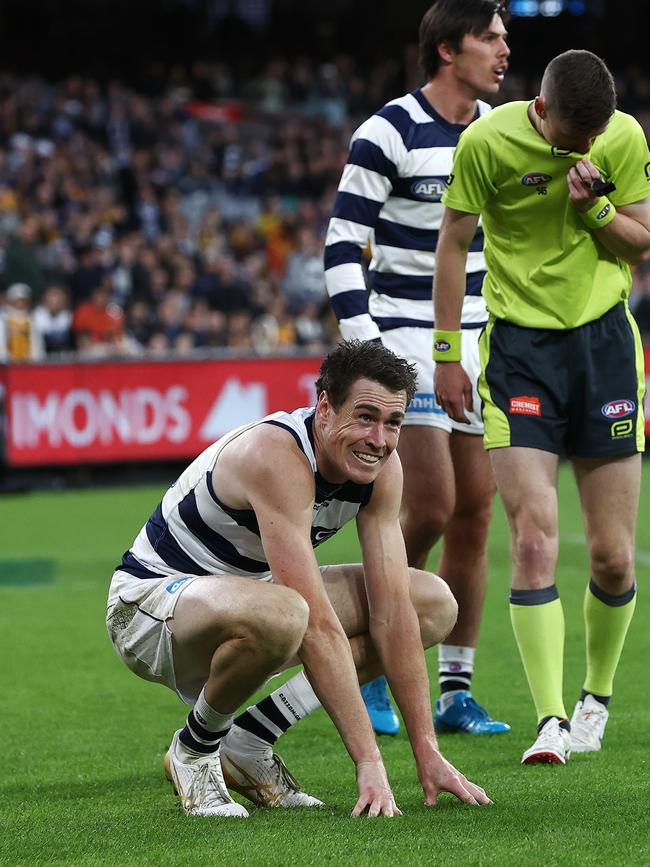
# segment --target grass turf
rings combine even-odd
[[[567,767],[520,767],[519,756],[535,735],[532,706],[509,624],[507,594],[509,568],[508,535],[502,511],[498,506],[490,536],[490,581],[473,692],[495,715],[512,723],[512,734],[490,738],[441,736],[444,754],[472,779],[483,784],[496,803],[490,808],[466,807],[445,794],[435,809],[425,808],[405,734],[380,742],[403,818],[390,820],[353,820],[348,817],[355,800],[354,770],[325,712],[319,711],[282,738],[280,751],[305,788],[327,802],[324,811],[267,812],[253,808],[248,822],[184,818],[162,773],[161,760],[172,732],[184,719],[184,707],[169,690],[137,679],[120,663],[111,648],[103,624],[106,589],[113,568],[156,503],[161,488],[142,487],[4,496],[0,501],[1,553],[0,707],[4,750],[0,780],[0,864],[162,865],[204,863],[221,865],[392,864],[642,865],[650,863],[650,839],[647,744],[650,737],[646,625],[650,611],[644,591],[650,569],[650,483],[646,466],[638,539],[640,597],[618,675],[605,748],[601,754],[575,756]],[[587,567],[577,499],[567,466],[560,473],[562,547],[558,577],[567,623],[565,696],[570,713],[584,673],[581,607]],[[358,560],[354,529],[350,527],[318,550],[322,562]],[[434,692],[436,652],[429,657]]]

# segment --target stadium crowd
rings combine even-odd
[[[406,52],[406,64],[390,59],[364,71],[347,55],[322,64],[306,59],[271,61],[257,78],[241,82],[225,64],[198,62],[189,70],[151,67],[151,74],[135,86],[76,77],[57,83],[5,74],[0,75],[0,361],[18,362],[71,351],[82,357],[220,353],[237,355],[321,352],[335,341],[337,332],[325,289],[322,258],[324,236],[351,135],[358,124],[392,96],[419,83],[415,57]],[[634,114],[650,134],[650,78],[634,67],[618,77],[621,107]],[[650,265],[637,268],[633,304],[646,339],[650,339]],[[524,98],[534,93],[538,82],[510,73],[499,101]]]

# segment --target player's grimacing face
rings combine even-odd
[[[348,479],[365,485],[374,480],[389,457],[396,448],[405,411],[406,396],[403,391],[393,392],[373,380],[362,378],[354,383],[347,398],[338,410],[328,405],[326,421],[323,426],[324,438],[324,449],[322,473],[330,481]]]
[[[507,44],[507,32],[499,15],[495,14],[489,26],[480,35],[466,34],[463,38],[460,51],[453,53],[453,69],[457,81],[471,91],[475,95],[497,93],[504,78],[508,65],[510,50]]]

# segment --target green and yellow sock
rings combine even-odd
[[[513,630],[536,709],[538,721],[553,716],[562,719],[566,717],[562,694],[563,688],[564,615],[556,584],[549,587],[535,590],[512,589],[510,593],[510,613]]]
[[[583,610],[586,634],[586,648],[587,672],[584,684],[584,691],[597,696],[611,696],[613,689],[613,682],[628,628],[634,612],[636,603],[636,585],[621,595],[610,594],[600,588],[591,578],[585,594]]]

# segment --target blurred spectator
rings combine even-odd
[[[131,342],[134,351],[143,351],[147,346],[152,335],[157,327],[157,319],[149,303],[143,300],[135,300],[127,309],[125,317],[125,326],[127,336]]]
[[[74,313],[73,328],[78,351],[83,355],[90,357],[102,357],[112,354],[121,354],[127,350],[122,312],[111,300],[111,293],[107,283],[103,282],[93,290],[90,299],[77,307]]]
[[[68,293],[64,287],[57,285],[51,285],[45,291],[41,304],[34,309],[33,320],[35,325],[42,338],[46,355],[72,351],[74,348],[72,325],[73,315],[70,307]]]
[[[310,228],[301,228],[297,234],[297,242],[294,251],[290,253],[287,259],[286,276],[282,282],[282,289],[288,302],[289,310],[295,313],[302,310],[307,304],[322,305],[327,298],[325,283],[322,249],[322,243]]]
[[[37,360],[41,359],[44,353],[42,340],[31,311],[31,288],[25,283],[15,283],[10,286],[5,294],[5,304],[0,313],[0,362],[18,363]]]
[[[30,286],[39,317],[50,322],[47,352],[56,352],[55,322],[67,319],[65,305],[56,291],[43,298],[47,285],[68,292],[81,354],[201,352],[323,352],[337,337],[327,305],[320,250],[353,129],[401,88],[396,77],[404,75],[417,87],[416,53],[406,51],[404,67],[390,57],[370,65],[343,54],[321,62],[305,55],[292,60],[279,56],[255,68],[253,59],[240,69],[198,58],[189,69],[151,64],[144,71],[141,92],[118,80],[101,83],[77,75],[57,84],[0,71],[0,289],[19,282]],[[650,78],[642,64],[620,71],[616,78],[623,109],[632,111],[647,129],[650,124]],[[534,79],[511,73],[505,82],[504,99],[521,98],[537,91]],[[637,316],[643,320],[646,289],[637,288]]]
[[[39,244],[39,224],[36,216],[28,216],[22,222],[16,234],[12,235],[7,244],[4,257],[4,279],[6,284],[23,283],[30,287],[34,301],[39,302],[45,287],[45,278],[41,262],[41,256],[42,248]]]

